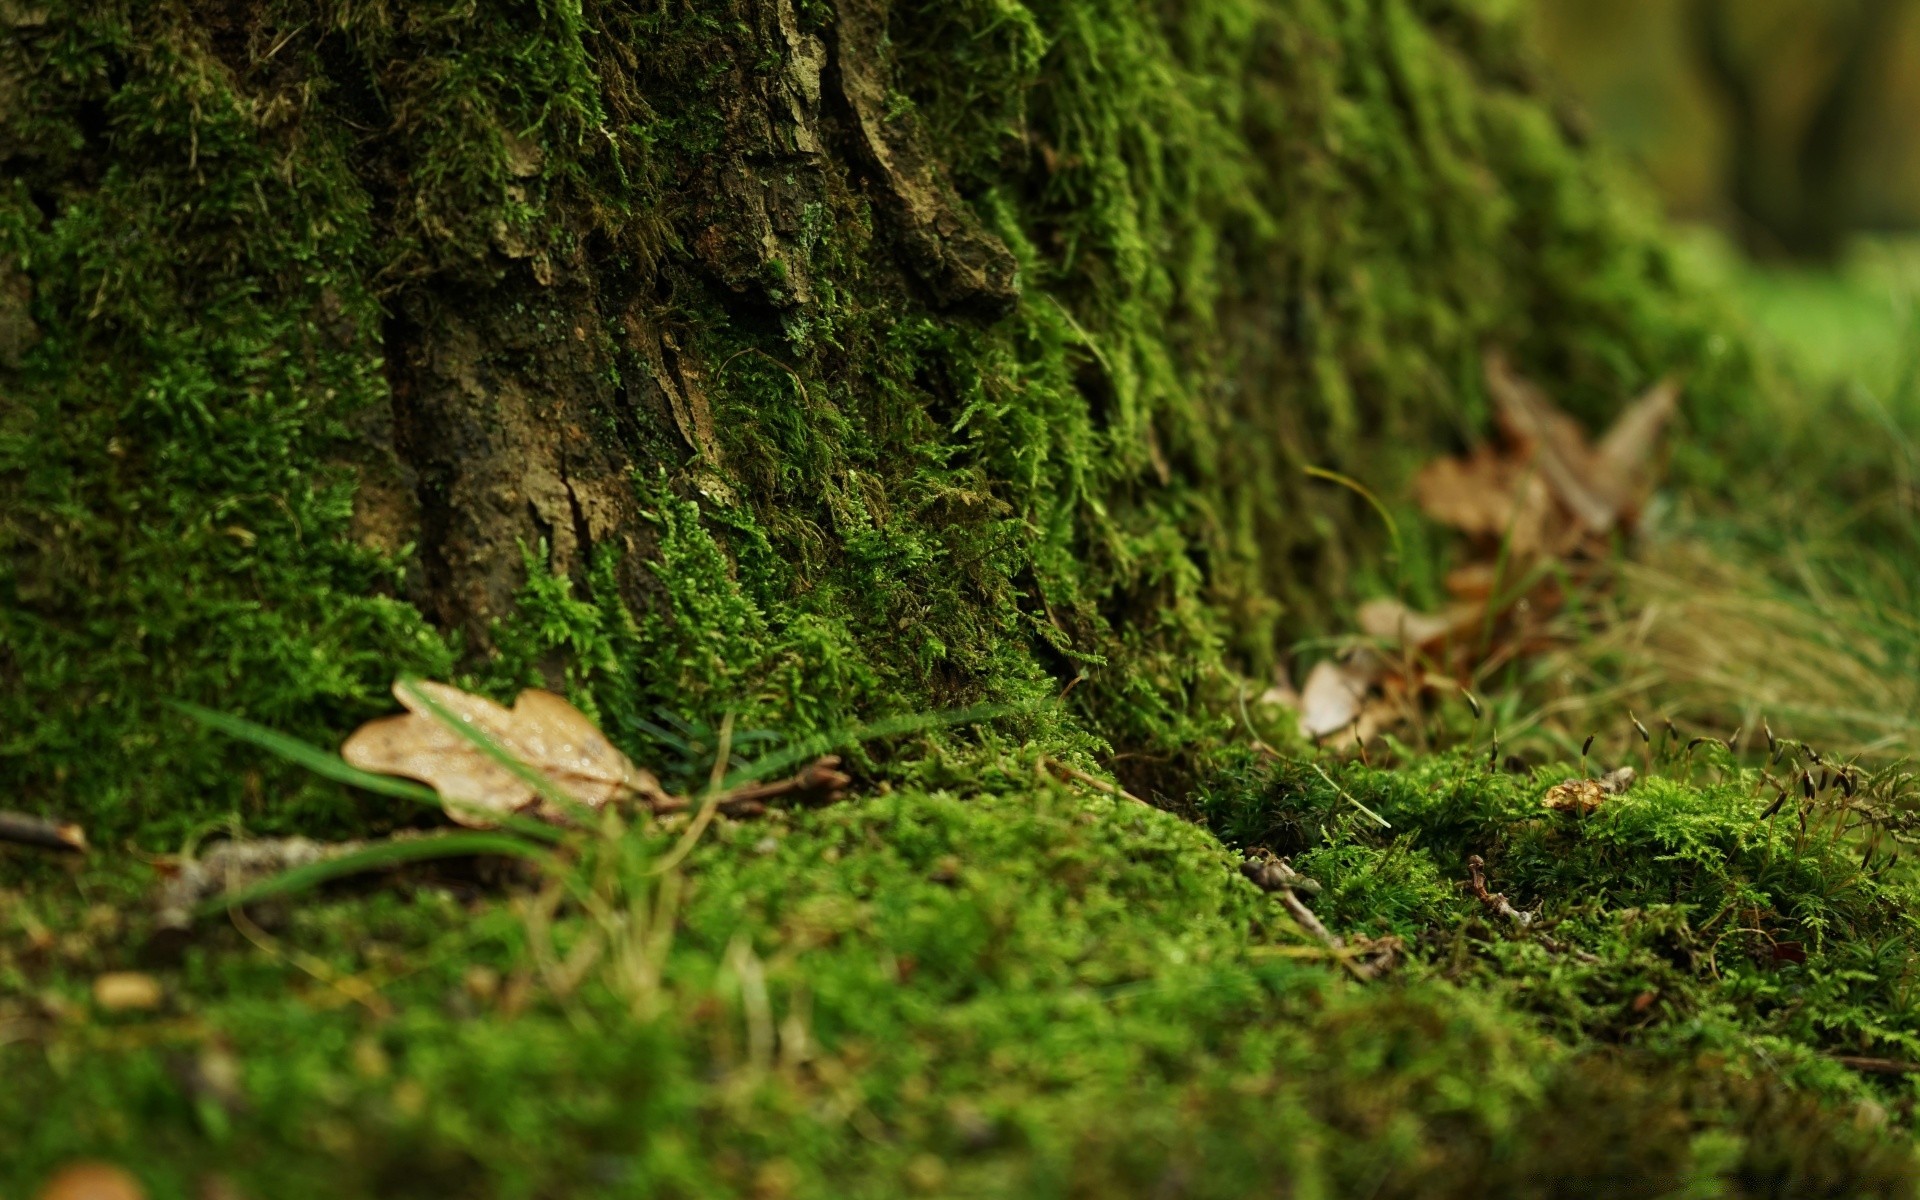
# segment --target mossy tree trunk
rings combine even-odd
[[[1358,500],[1305,487],[1303,464],[1334,466],[1385,490],[1428,448],[1469,437],[1484,411],[1474,367],[1485,342],[1509,344],[1589,417],[1660,372],[1691,364],[1710,389],[1716,367],[1653,239],[1611,197],[1536,95],[1506,6],[1481,0],[713,0],[397,4],[0,2],[0,606],[0,777],[33,805],[92,810],[107,829],[176,828],[230,810],[259,825],[322,824],[343,812],[339,795],[261,779],[158,707],[169,696],[209,702],[324,739],[378,709],[396,670],[454,674],[499,691],[543,679],[566,685],[631,744],[658,710],[805,731],[873,712],[1074,693],[1067,716],[1038,718],[1033,735],[1060,745],[1174,748],[1209,730],[1226,699],[1353,586],[1391,586]]]

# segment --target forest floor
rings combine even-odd
[[[1704,242],[1696,253],[1804,381],[1797,407],[1754,412],[1740,438],[1790,440],[1823,460],[1806,478],[1749,479],[1711,509],[1663,492],[1605,581],[1559,608],[1547,646],[1478,677],[1484,713],[1454,704],[1388,756],[1236,747],[1214,753],[1182,812],[1160,811],[1008,740],[938,750],[916,785],[858,788],[844,801],[735,819],[608,822],[554,841],[492,833],[504,856],[415,863],[204,915],[187,936],[166,935],[152,899],[166,867],[122,846],[71,858],[7,851],[0,873],[0,1197],[1148,1196],[1912,1195],[1920,1184],[1920,885],[1916,786],[1899,764],[1920,749],[1920,453],[1920,251],[1882,246],[1826,276],[1746,268]],[[1898,462],[1892,494],[1841,500],[1819,484],[1889,454]],[[681,777],[706,772],[720,751],[706,731],[685,731]],[[1630,787],[1587,783],[1624,764],[1638,770]],[[85,1178],[54,1173],[86,1160],[112,1165]],[[1286,744],[1258,711],[1248,729]]]

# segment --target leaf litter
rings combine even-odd
[[[327,844],[300,837],[222,842],[201,856],[179,856],[158,863],[163,879],[156,901],[159,929],[183,934],[199,916],[346,877],[444,858],[541,859],[563,833],[553,826],[575,825],[616,803],[634,803],[655,817],[686,812],[695,801],[666,791],[653,773],[638,767],[581,711],[551,691],[523,690],[510,708],[444,683],[402,677],[392,687],[407,712],[366,722],[343,743],[339,757],[236,717],[182,704],[176,706],[197,720],[341,782],[438,806],[451,821],[479,832],[403,830],[387,838]],[[775,756],[767,765],[805,762],[793,774],[776,780],[751,771],[732,786],[723,786],[724,753],[693,829],[714,816],[747,817],[763,814],[773,800],[815,805],[840,800],[851,783],[838,755]],[[388,777],[420,780],[433,790],[418,789]]]
[[[495,828],[503,816],[526,815],[557,824],[569,819],[568,802],[591,813],[620,798],[636,797],[656,806],[670,799],[656,778],[633,764],[582,712],[564,699],[540,688],[522,691],[511,709],[447,684],[405,679],[396,682],[392,693],[409,711],[363,724],[342,746],[341,757],[358,769],[416,779],[435,788],[451,820],[473,828]]]
[[[1504,352],[1493,348],[1483,358],[1486,386],[1495,408],[1497,440],[1427,464],[1413,480],[1414,497],[1427,518],[1464,536],[1472,558],[1444,579],[1450,600],[1440,612],[1421,612],[1394,598],[1370,599],[1355,614],[1361,640],[1340,657],[1315,663],[1297,692],[1283,680],[1262,699],[1296,710],[1300,734],[1316,743],[1344,733],[1358,748],[1410,716],[1424,693],[1461,691],[1486,668],[1547,647],[1546,621],[1564,602],[1568,589],[1592,580],[1616,533],[1632,533],[1654,484],[1661,438],[1678,409],[1680,386],[1667,378],[1630,403],[1597,444],[1536,385],[1517,372]]]

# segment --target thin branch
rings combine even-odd
[[[1042,758],[1042,763],[1064,778],[1085,785],[1103,793],[1152,808],[1147,802],[1116,785],[1081,771],[1051,758]]]
[[[55,821],[10,811],[0,811],[0,841],[48,849],[71,852],[86,852],[88,845],[84,830],[76,823]]]
[[[1831,1058],[1839,1064],[1861,1073],[1893,1076],[1920,1075],[1920,1063],[1869,1057],[1835,1055]]]

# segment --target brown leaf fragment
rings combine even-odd
[[[1661,435],[1677,410],[1681,390],[1676,381],[1663,380],[1628,406],[1604,436],[1596,452],[1597,485],[1608,491],[1617,515],[1624,515],[1638,507],[1651,483],[1655,455]]]
[[[1427,649],[1470,633],[1480,624],[1485,614],[1485,605],[1470,603],[1454,604],[1441,614],[1420,613],[1394,598],[1381,598],[1363,604],[1356,615],[1357,623],[1363,633],[1393,645]]]
[[[1361,720],[1370,687],[1374,681],[1374,673],[1354,664],[1325,659],[1314,666],[1301,690],[1299,725],[1302,734],[1309,739],[1318,739],[1349,728]]]
[[[1489,394],[1493,397],[1502,428],[1531,458],[1556,499],[1589,533],[1606,533],[1636,508],[1651,479],[1651,467],[1661,434],[1677,409],[1681,389],[1675,381],[1663,380],[1626,407],[1597,447],[1591,446],[1579,424],[1552,404],[1540,389],[1516,373],[1503,353],[1495,349],[1487,354],[1484,365]]]
[[[114,1012],[157,1009],[165,998],[162,984],[152,976],[141,972],[115,971],[96,976],[92,984],[92,992],[95,1004],[104,1011]]]
[[[1610,793],[1598,780],[1583,778],[1565,781],[1550,788],[1542,799],[1543,807],[1553,811],[1587,814],[1597,810],[1605,803]]]
[[[69,1164],[50,1177],[36,1195],[36,1200],[145,1200],[147,1193],[133,1175],[118,1166],[100,1162],[83,1161]]]
[[[589,809],[598,809],[622,795],[633,794],[651,804],[668,799],[655,777],[633,765],[578,709],[557,695],[533,688],[521,693],[511,711],[490,700],[441,683],[420,681],[395,683],[394,694],[411,712],[367,723],[342,745],[342,758],[360,769],[421,780],[436,789],[453,821],[476,828],[492,828],[501,816],[527,813],[558,824],[569,818],[569,811],[431,711],[421,694],[550,782],[558,792]]]
[[[1491,350],[1484,360],[1486,382],[1502,427],[1513,441],[1531,450],[1535,464],[1557,500],[1586,528],[1600,533],[1612,527],[1618,507],[1606,490],[1596,486],[1596,461],[1579,424],[1556,407],[1537,386],[1517,374],[1503,351]]]
[[[1415,496],[1423,511],[1433,520],[1486,542],[1507,541],[1514,556],[1532,556],[1551,542],[1555,514],[1553,493],[1537,471],[1526,461],[1484,445],[1465,458],[1440,458],[1428,464],[1414,479]]]
[[[1461,601],[1479,600],[1483,601],[1492,597],[1498,583],[1498,575],[1495,564],[1491,562],[1471,562],[1452,569],[1445,575],[1444,586],[1450,595]]]

